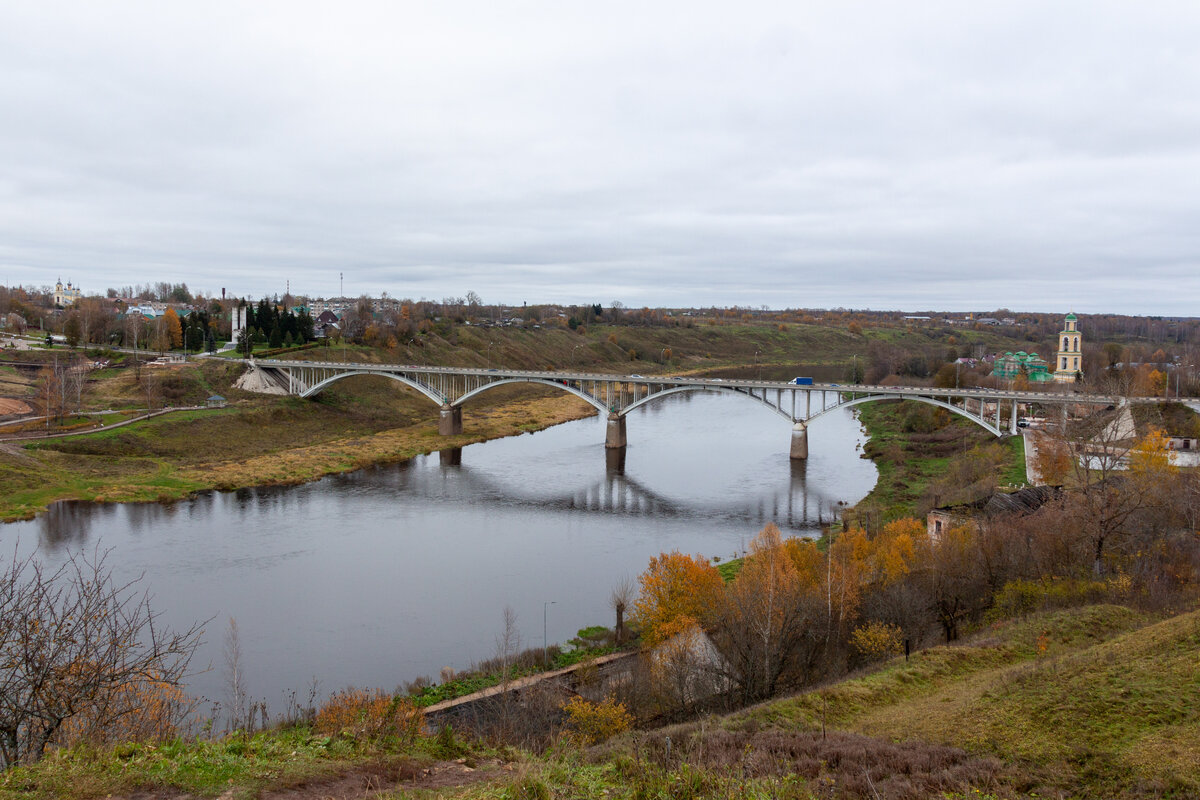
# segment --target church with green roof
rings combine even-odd
[[[999,378],[1014,379],[1021,376],[1025,377],[1031,382],[1045,382],[1052,381],[1054,377],[1050,374],[1048,362],[1036,353],[1027,353],[1021,350],[1016,353],[1008,352],[994,360],[991,376]]]

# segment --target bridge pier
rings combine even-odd
[[[438,431],[440,435],[447,436],[457,435],[463,433],[462,418],[462,406],[455,406],[446,405],[441,408],[440,413]]]
[[[612,449],[623,448],[627,446],[626,421],[625,416],[610,412],[607,421],[606,439],[605,446],[608,449]]]
[[[799,421],[794,424],[791,435],[790,454],[791,460],[806,460],[809,454],[807,430],[806,424],[802,421]]]

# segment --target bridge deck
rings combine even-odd
[[[1072,405],[1111,406],[1127,403],[1162,403],[1164,398],[1133,398],[1079,393],[1060,383],[1048,391],[820,383],[806,383],[714,378],[674,375],[645,376],[573,371],[550,371],[305,361],[272,360],[247,361],[273,390],[303,397],[315,395],[334,382],[355,375],[378,375],[401,382],[421,393],[441,407],[440,433],[451,435],[462,432],[462,406],[468,399],[497,386],[510,383],[538,383],[574,394],[609,416],[606,445],[611,448],[625,447],[625,416],[637,407],[670,394],[699,391],[716,391],[747,396],[793,423],[792,458],[807,458],[806,423],[835,409],[886,399],[909,399],[938,406],[964,417],[997,436],[1018,432],[1018,406],[1030,403],[1060,406],[1065,414]]]
[[[309,367],[324,368],[356,373],[401,374],[405,373],[448,376],[469,376],[490,379],[511,379],[613,383],[652,386],[664,385],[703,388],[734,387],[767,390],[835,391],[842,393],[881,393],[949,398],[965,398],[988,400],[1000,399],[1057,404],[1071,403],[1115,405],[1126,402],[1141,403],[1163,403],[1165,398],[1149,397],[1126,397],[1114,395],[1086,394],[1067,388],[1067,384],[1055,384],[1050,391],[991,389],[975,387],[949,388],[860,384],[816,383],[799,385],[789,382],[680,376],[651,376],[571,371],[540,371],[497,368],[473,368],[304,361],[288,361],[261,359],[246,362],[262,367],[291,369]]]

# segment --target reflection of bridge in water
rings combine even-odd
[[[652,376],[570,372],[267,360],[248,360],[248,368],[268,390],[303,397],[313,397],[338,380],[361,375],[375,375],[403,383],[440,406],[439,432],[445,435],[462,434],[462,404],[492,388],[513,383],[541,384],[579,397],[607,416],[606,448],[621,449],[627,445],[626,418],[630,411],[665,397],[692,392],[733,393],[753,400],[792,422],[790,458],[799,460],[808,459],[808,425],[815,419],[834,410],[882,400],[906,399],[944,408],[973,422],[996,436],[1018,433],[1019,408],[1023,403],[1057,407],[1064,416],[1071,405],[1104,406],[1127,403],[1162,403],[1163,398],[1130,398],[1070,393],[1064,384],[1057,385],[1058,392],[997,390],[974,388],[947,389],[923,386],[891,386],[788,383],[682,376]]]
[[[462,465],[462,448],[451,448],[438,453],[442,470],[453,470],[463,489],[474,495],[503,498],[505,502],[564,510],[578,510],[616,515],[656,517],[690,516],[695,514],[697,502],[693,497],[681,503],[624,473],[624,451],[608,451],[608,468],[602,477],[585,485],[562,489],[558,486],[547,486],[545,491],[535,491],[526,486],[515,486],[492,480],[487,474]],[[775,488],[764,487],[764,494],[733,501],[724,496],[700,509],[708,517],[745,521],[760,525],[772,522],[786,528],[817,528],[837,516],[840,502],[819,489],[808,487],[806,461],[793,461],[788,485]]]

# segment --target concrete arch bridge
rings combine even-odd
[[[468,400],[498,386],[517,383],[540,384],[578,396],[607,416],[606,448],[623,448],[627,445],[626,416],[636,408],[674,394],[689,392],[719,392],[735,394],[764,406],[791,423],[790,458],[808,458],[808,427],[814,420],[832,411],[879,400],[908,399],[939,407],[966,418],[997,437],[1018,432],[1018,407],[1024,403],[1059,406],[1064,416],[1071,405],[1109,406],[1126,402],[1163,402],[1157,398],[1128,398],[1060,392],[1018,391],[984,389],[942,389],[933,387],[779,383],[781,382],[676,376],[620,375],[566,371],[546,371],[249,359],[246,363],[252,380],[243,384],[271,393],[312,397],[337,381],[353,376],[376,376],[400,382],[425,396],[440,407],[439,433],[447,436],[462,433],[462,405]]]

